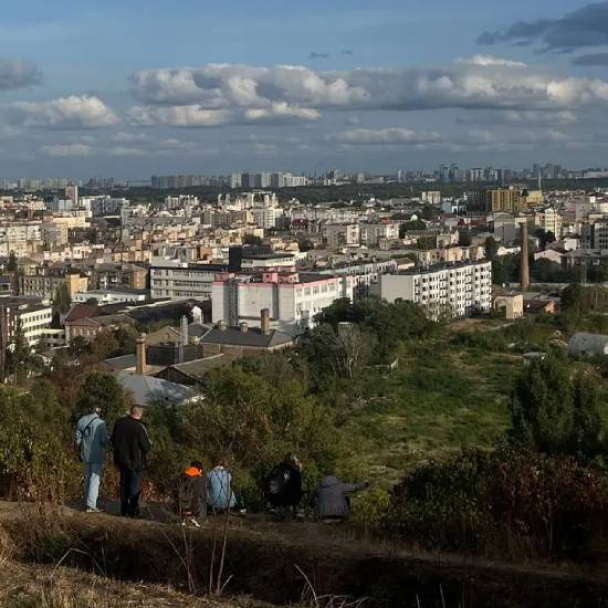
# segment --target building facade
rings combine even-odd
[[[413,302],[423,307],[431,318],[437,319],[443,316],[454,317],[465,317],[476,311],[489,312],[492,306],[492,277],[491,262],[457,264],[398,274],[380,275],[380,296],[391,303],[399,299]]]
[[[212,318],[215,323],[222,321],[230,325],[238,325],[243,322],[255,327],[260,326],[260,310],[268,309],[272,328],[286,330],[311,328],[314,324],[314,317],[340,298],[353,299],[354,280],[351,276],[338,276],[315,273],[284,273],[270,272],[258,277],[240,275],[232,279],[214,282],[212,294]]]

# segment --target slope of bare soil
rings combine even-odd
[[[348,597],[353,601],[368,597],[365,606],[398,606],[456,608],[501,608],[532,607],[537,608],[608,607],[608,582],[601,564],[582,566],[567,564],[501,564],[450,556],[420,554],[358,540],[345,529],[338,530],[313,524],[274,524],[253,518],[235,519],[230,521],[225,562],[221,582],[230,596],[247,596],[278,605],[300,603],[303,596]],[[89,516],[66,510],[41,516],[36,509],[0,507],[0,522],[15,545],[15,553],[22,561],[57,562],[117,580],[172,587],[201,596],[209,589],[211,579],[218,574],[224,519],[209,521],[199,529],[149,521],[128,521],[107,515]]]

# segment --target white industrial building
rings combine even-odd
[[[340,298],[352,299],[354,282],[351,276],[331,276],[318,273],[288,273],[266,272],[256,276],[239,275],[233,279],[213,282],[212,299],[212,318],[215,323],[223,321],[229,325],[237,325],[243,322],[253,327],[260,327],[260,310],[269,309],[271,328],[292,333],[313,326],[315,316]]]
[[[397,274],[380,275],[379,280],[380,286],[379,291],[382,298],[392,303],[399,299],[414,302],[424,308],[433,319],[445,315],[456,317],[464,317],[476,311],[490,312],[492,304],[492,277],[491,262],[484,262],[456,264]]]

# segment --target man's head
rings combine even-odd
[[[132,405],[130,408],[130,416],[135,419],[140,420],[142,418],[144,410],[141,406],[136,405]]]
[[[192,462],[191,460],[190,466],[202,472],[204,469],[203,463],[197,460],[193,460]]]
[[[301,463],[298,458],[296,454],[292,453],[288,453],[285,458],[285,462],[291,466],[298,469],[301,469]]]
[[[91,412],[98,415],[99,416],[101,416],[103,412],[103,408],[101,406],[97,405],[96,405],[91,408]]]

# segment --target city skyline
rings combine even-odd
[[[455,7],[444,0],[423,8],[412,2],[381,0],[371,8],[360,0],[286,7],[277,1],[228,1],[212,7],[188,0],[175,7],[136,0],[126,6],[114,0],[84,9],[73,0],[60,0],[51,6],[41,0],[28,0],[6,8],[1,31],[6,50],[0,60],[0,176],[111,175],[140,180],[161,173],[228,174],[242,167],[255,173],[278,165],[294,174],[319,172],[336,165],[347,171],[394,172],[412,167],[430,171],[447,160],[463,166],[507,166],[523,166],[538,162],[580,167],[603,166],[608,144],[608,52],[608,2],[525,3],[519,0],[501,8],[472,0]]]

